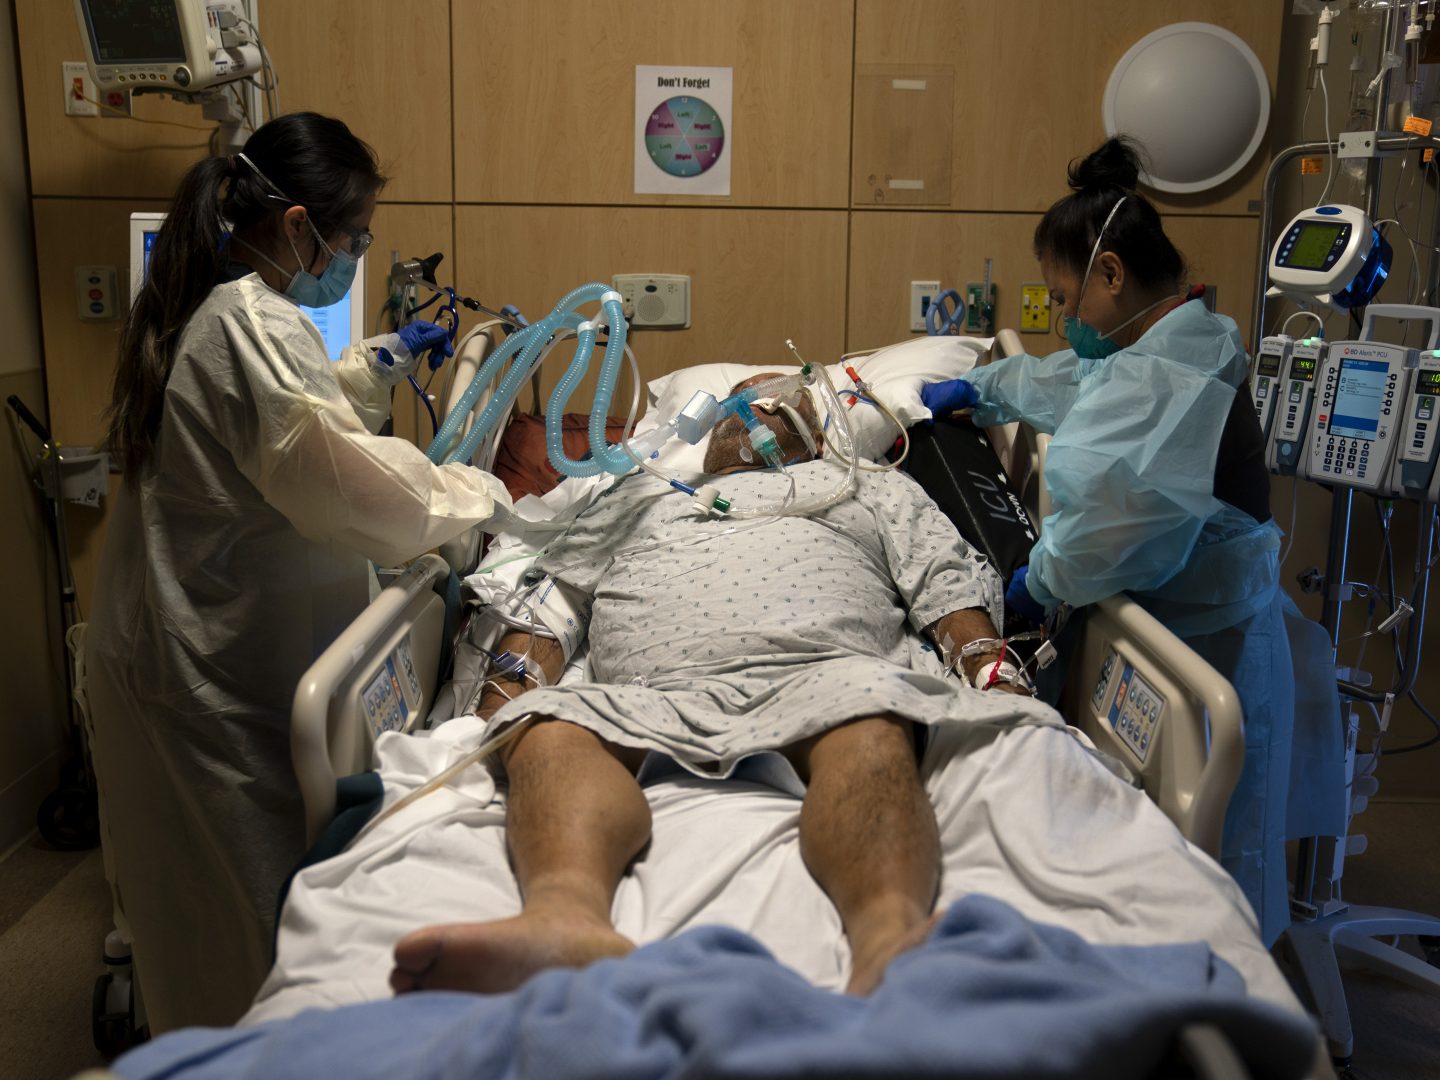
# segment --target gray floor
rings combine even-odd
[[[102,1061],[90,1042],[90,992],[101,969],[102,940],[110,927],[110,901],[98,852],[72,854],[50,851],[37,839],[16,850],[0,866],[0,1076],[8,1080],[62,1080]],[[1435,856],[1440,828],[1440,803],[1374,803],[1356,824],[1370,839],[1370,851],[1348,864],[1347,895],[1352,902],[1386,904],[1440,914],[1440,862]],[[1429,1080],[1440,1076],[1440,998],[1382,980],[1355,973],[1345,980],[1357,1039],[1352,1075],[1363,1080]]]

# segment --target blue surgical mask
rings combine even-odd
[[[348,251],[332,250],[315,227],[307,214],[306,221],[319,244],[331,257],[327,267],[318,277],[310,273],[293,240],[289,242],[299,268],[291,276],[283,293],[301,305],[312,308],[328,307],[344,297],[353,283],[358,268],[358,256]],[[236,157],[249,168],[272,193],[266,197],[298,206],[255,165],[245,153],[239,153]],[[283,275],[287,271],[267,255],[250,245],[246,245]]]
[[[359,260],[350,252],[333,250],[326,244],[314,226],[310,224],[317,241],[331,256],[329,263],[318,277],[308,271],[292,239],[290,244],[300,266],[287,285],[284,294],[302,305],[313,308],[328,307],[344,297],[353,283]]]

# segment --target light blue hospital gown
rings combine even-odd
[[[984,608],[998,626],[1002,601],[1000,579],[908,475],[861,472],[854,496],[816,515],[787,517],[766,524],[702,517],[689,500],[647,474],[632,475],[602,495],[544,555],[536,566],[592,602],[589,631],[591,683],[532,690],[492,718],[492,731],[527,713],[571,721],[613,743],[665,753],[698,775],[727,776],[744,757],[779,748],[852,720],[888,713],[917,722],[1061,722],[1051,709],[1027,698],[972,690],[920,663],[914,633],[957,609]],[[777,503],[789,486],[779,474],[748,472],[719,479],[722,493],[740,506]],[[836,467],[823,461],[794,467],[799,497],[829,491],[840,479]]]

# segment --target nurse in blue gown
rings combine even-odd
[[[985,426],[1019,420],[1053,436],[1044,469],[1053,507],[1028,563],[1012,580],[1007,599],[1015,610],[1039,618],[1064,602],[1077,607],[1126,591],[1231,681],[1244,707],[1246,763],[1226,815],[1221,860],[1255,907],[1267,945],[1289,924],[1284,848],[1294,688],[1278,583],[1279,530],[1271,518],[1262,438],[1248,388],[1248,360],[1234,322],[1186,296],[1184,260],[1166,235],[1156,209],[1136,189],[1140,165],[1133,145],[1113,138],[1069,170],[1071,193],[1050,207],[1035,232],[1035,252],[1054,303],[1062,310],[1068,348],[1045,357],[1019,355],[997,361],[959,380],[926,387],[925,402],[937,414],[973,406],[975,423]]]

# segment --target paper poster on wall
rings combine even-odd
[[[634,191],[638,194],[672,194],[714,196],[730,196],[733,68],[636,65]]]

